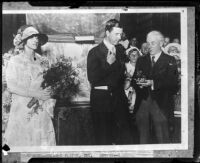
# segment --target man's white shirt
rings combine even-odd
[[[113,45],[105,39],[103,41],[105,45],[108,49],[110,51],[114,53],[116,53],[116,49],[114,45]]]

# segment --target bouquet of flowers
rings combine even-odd
[[[52,65],[48,70],[44,72],[44,80],[42,83],[42,88],[45,88],[50,86],[52,91],[52,98],[54,98],[58,100],[66,100],[66,102],[70,102],[73,97],[79,92],[79,85],[80,83],[78,79],[78,74],[74,68],[72,66],[71,60],[72,59],[68,58],[61,57],[58,62]]]
[[[42,83],[41,82],[41,86],[43,89],[49,87],[51,88],[51,97],[57,100],[57,102],[62,101],[64,101],[66,104],[71,102],[72,98],[79,92],[79,85],[78,74],[74,68],[73,69],[72,64],[70,58],[67,58],[61,57],[57,63],[51,65],[51,67],[47,68],[43,73],[43,77],[44,79]],[[35,112],[39,106],[39,103],[37,99],[36,98],[32,98],[30,102],[28,103],[27,107],[31,108],[32,106],[36,104],[37,107],[34,107]]]

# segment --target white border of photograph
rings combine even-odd
[[[181,7],[177,8],[155,7],[149,7],[140,9],[142,8],[114,9],[82,9],[48,10],[3,10],[2,14],[23,14],[36,13],[40,14],[51,13],[58,13],[62,14],[73,13],[127,13],[180,13],[181,35],[181,70],[182,74],[181,81],[181,104],[182,108],[181,113],[181,144],[168,144],[134,145],[120,145],[90,146],[55,146],[47,147],[39,146],[35,147],[31,146],[27,147],[16,147],[12,148],[10,152],[43,152],[47,153],[62,152],[94,152],[92,155],[95,157],[95,152],[128,152],[132,152],[132,155],[139,154],[141,150],[143,154],[146,150],[145,156],[152,156],[152,151],[159,150],[188,150],[188,111],[189,107],[188,102],[188,56],[187,51],[188,53],[187,30],[188,32],[187,25],[187,8]]]

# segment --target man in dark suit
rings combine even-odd
[[[125,117],[128,112],[128,107],[126,108],[126,99],[125,94],[123,90],[124,74],[124,70],[125,54],[118,44],[121,38],[122,30],[118,21],[114,19],[110,19],[106,24],[105,31],[105,37],[103,41],[97,46],[91,49],[89,52],[87,60],[87,67],[88,79],[91,85],[91,89],[90,102],[92,109],[92,114],[94,122],[94,128],[96,140],[96,144],[102,145],[118,143],[116,136],[121,135],[116,128],[120,126],[119,128],[127,128],[128,126],[126,123],[127,119]],[[126,142],[128,138],[123,137]],[[124,134],[125,132],[120,133]]]
[[[163,46],[164,40],[163,35],[158,31],[153,31],[147,34],[147,41],[149,49],[149,54],[143,56],[137,60],[135,72],[133,78],[132,83],[136,90],[137,95],[136,104],[137,107],[136,112],[136,122],[138,129],[140,137],[140,144],[152,143],[151,134],[153,130],[158,144],[159,143],[169,143],[169,126],[172,121],[173,115],[173,94],[177,91],[178,85],[178,74],[176,62],[174,57],[168,55],[163,52],[161,48]]]

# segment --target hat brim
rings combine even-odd
[[[172,43],[168,44],[164,49],[164,52],[168,54],[170,54],[168,52],[170,47],[176,47],[179,52],[181,52],[181,48],[180,44],[176,43]]]
[[[135,49],[136,50],[138,51],[140,56],[142,56],[142,54],[140,50],[136,47],[129,47],[131,48],[127,49],[125,53],[127,54],[125,55],[129,55],[129,53],[130,51]]]
[[[40,34],[34,34],[22,40],[19,44],[20,44],[35,36],[38,36],[39,42],[39,43],[41,46],[47,43],[48,41],[48,36],[46,34],[42,34],[38,33]]]

